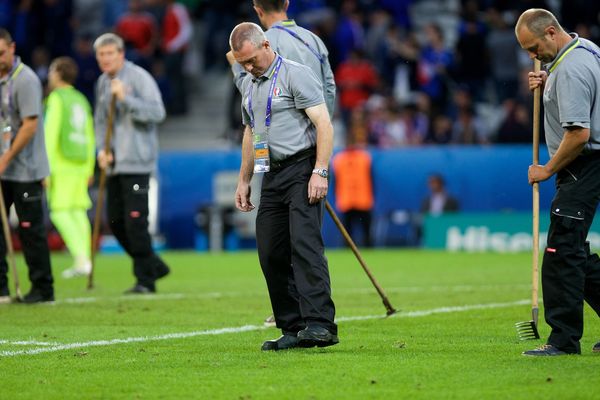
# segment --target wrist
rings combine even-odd
[[[328,178],[329,174],[329,173],[328,169],[324,168],[315,168],[312,170],[312,174],[315,174],[320,176],[324,178]]]

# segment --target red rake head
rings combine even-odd
[[[530,340],[539,339],[540,337],[536,324],[533,320],[529,321],[518,322],[514,325],[517,331],[517,334],[520,340]]]

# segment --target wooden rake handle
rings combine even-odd
[[[96,205],[91,244],[91,269],[88,278],[87,289],[92,289],[94,286],[94,274],[96,262],[97,245],[99,238],[102,221],[102,215],[106,182],[106,171],[104,168],[100,168],[99,186]],[[116,99],[115,95],[112,95],[109,108],[104,146],[104,154],[109,155],[111,148],[110,149],[113,132],[113,125],[116,103]]]
[[[8,213],[5,204],[2,187],[0,182],[0,216],[7,252],[8,258],[8,262],[11,272],[13,279],[15,291],[16,299],[21,300],[22,298],[19,280],[14,251],[8,218]]]
[[[357,247],[349,234],[337,216],[330,203],[326,200],[325,203],[326,208],[331,217],[341,233],[351,248],[354,254],[375,288],[381,298],[386,309],[386,313],[388,316],[398,312],[391,304],[383,289],[379,284],[363,259]]]
[[[537,327],[538,317],[538,304],[539,258],[539,183],[532,184],[533,189],[532,228],[533,243],[532,258],[532,318]],[[533,97],[533,165],[539,165],[539,140],[540,118],[540,95],[541,89],[539,87],[534,90]],[[534,65],[534,72],[540,72],[541,68],[541,62],[535,58]]]

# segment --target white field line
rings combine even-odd
[[[110,301],[121,301],[126,300],[130,301],[177,300],[198,299],[248,296],[259,292],[207,292],[196,294],[170,293],[166,294],[130,295],[122,295],[114,297],[84,297],[59,299],[52,303],[48,303],[48,305],[65,304],[77,304]],[[530,288],[530,284],[507,284],[503,285],[466,285],[444,286],[424,286],[402,287],[395,287],[385,288],[386,293],[410,293],[433,292],[465,292],[482,291],[499,290],[508,288],[515,289],[526,289]],[[374,294],[377,292],[372,288],[355,288],[344,290],[338,289],[335,293]]]
[[[0,340],[0,345],[13,345],[32,346],[30,345],[37,346],[55,346],[60,345],[60,343],[54,342],[43,342],[31,340],[26,340],[28,341],[22,340],[14,341],[4,340]]]
[[[198,336],[215,335],[263,330],[266,326],[252,325],[245,325],[238,327],[232,327],[208,330],[166,334],[154,336],[131,337],[122,339],[99,340],[84,342],[79,342],[25,350],[5,351],[0,351],[0,357],[11,357],[23,355],[31,355],[90,347],[109,346],[121,344],[168,340],[189,338]],[[444,307],[426,310],[403,312],[390,316],[396,318],[407,318],[427,316],[435,314],[462,312],[474,310],[503,308],[527,304],[529,304],[529,300],[521,300],[512,302],[498,303],[478,304],[462,306]],[[380,319],[386,317],[383,315],[367,315],[365,316],[341,317],[336,319],[336,322],[344,322],[364,320]]]

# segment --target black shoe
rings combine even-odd
[[[324,347],[334,345],[340,342],[337,335],[333,334],[328,330],[324,327],[320,326],[309,326],[298,333],[298,346],[307,348],[316,346],[320,347]]]
[[[43,294],[40,292],[36,290],[32,290],[27,294],[23,297],[22,302],[28,304],[40,303],[45,302],[53,302],[55,299],[53,294],[47,295],[49,294]]]
[[[155,269],[155,275],[157,280],[162,278],[169,274],[170,273],[170,269],[169,268],[166,264],[162,263],[160,263]]]
[[[154,293],[157,291],[153,288],[149,288],[140,284],[136,284],[131,288],[125,291],[124,294],[149,294]]]
[[[592,349],[593,352],[597,352],[600,353],[600,342],[599,342],[595,344]]]
[[[298,346],[298,338],[295,336],[285,334],[278,338],[278,339],[266,341],[263,344],[261,348],[262,351],[276,351],[289,349],[294,348]]]
[[[523,352],[522,355],[529,356],[560,356],[570,354],[560,350],[552,345],[545,344],[539,347],[539,348]]]

